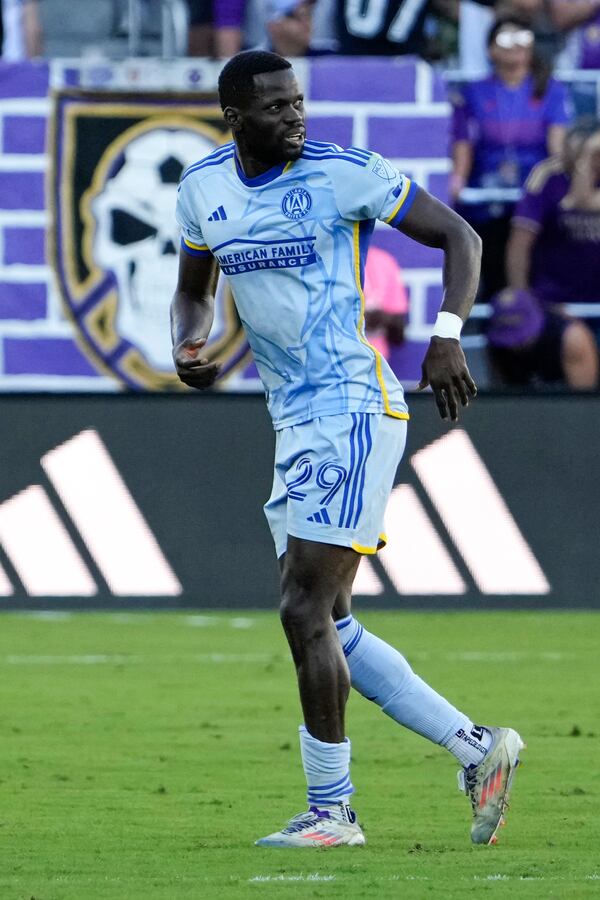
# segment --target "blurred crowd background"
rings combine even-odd
[[[600,138],[598,82],[600,71],[600,0],[351,0],[2,0],[2,56],[6,62],[42,57],[130,58],[134,56],[173,56],[224,59],[244,48],[265,48],[293,58],[336,55],[378,57],[415,56],[443,73],[451,109],[449,202],[470,222],[483,240],[482,274],[477,303],[488,305],[485,328],[487,361],[491,386],[591,390],[598,388],[598,348],[600,341]],[[377,247],[369,258],[366,271],[367,323],[370,336],[384,353],[402,343],[409,302],[397,260]]]

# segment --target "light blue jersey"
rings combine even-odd
[[[351,413],[382,413],[398,418],[409,418],[402,388],[386,361],[367,341],[364,334],[363,272],[368,243],[377,218],[395,227],[410,209],[418,187],[378,154],[355,148],[344,150],[333,144],[306,140],[302,156],[294,162],[280,164],[257,178],[247,178],[239,165],[232,142],[224,145],[185,171],[178,191],[177,218],[182,228],[182,248],[192,255],[213,255],[228,280],[266,392],[269,410],[276,430],[319,417]]]

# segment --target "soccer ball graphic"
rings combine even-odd
[[[213,150],[217,144],[193,129],[157,127],[129,141],[120,159],[121,164],[106,181],[104,187],[92,200],[91,208],[95,223],[92,252],[95,263],[101,268],[114,274],[118,287],[118,302],[115,326],[119,335],[137,348],[152,367],[169,373],[173,368],[169,324],[169,306],[177,282],[179,230],[175,217],[177,187],[181,174],[187,167]]]

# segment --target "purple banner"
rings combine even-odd
[[[229,139],[214,92],[214,71],[200,62],[161,67],[161,63],[136,60],[92,66],[55,61],[49,64],[0,65],[0,389],[120,390],[157,391],[182,389],[172,370],[167,309],[176,280],[178,236],[174,213],[177,180],[182,169]],[[356,60],[330,57],[305,62],[309,138],[349,146],[367,146],[382,153],[420,185],[446,200],[447,188],[447,110],[440,78],[428,67],[409,58]],[[400,378],[409,385],[419,380],[422,353],[439,294],[441,254],[407,240],[387,226],[377,224],[372,244],[387,251],[401,268],[410,303],[406,344],[393,349],[390,361]],[[222,390],[262,390],[226,281],[219,284],[216,322],[206,352],[222,363]]]

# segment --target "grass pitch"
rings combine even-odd
[[[4,900],[160,900],[236,898],[332,898],[585,897],[600,894],[599,758],[600,730],[598,679],[599,616],[592,613],[418,614],[361,612],[363,624],[403,650],[419,673],[478,722],[514,725],[529,743],[517,776],[508,823],[495,847],[471,847],[469,839],[470,806],[455,788],[456,762],[445,752],[399,727],[361,697],[351,697],[347,726],[352,740],[355,805],[368,837],[367,847],[297,852],[254,848],[254,839],[275,829],[305,805],[297,733],[300,719],[293,670],[276,614],[152,614],[4,615],[0,617],[0,707],[1,723],[0,812],[0,897]]]

